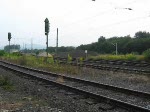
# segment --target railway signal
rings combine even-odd
[[[49,28],[49,21],[47,17],[44,22],[45,22],[45,34],[47,37],[46,45],[47,47],[46,46],[47,58],[48,56],[48,40]]]
[[[8,36],[9,46],[9,56],[10,54],[10,41],[12,37],[11,38],[11,34],[12,33],[8,32]]]
[[[56,54],[58,57],[58,27],[57,29],[57,33],[56,46]]]
[[[49,21],[47,17],[44,22],[45,22],[45,35],[48,35],[49,31]]]
[[[9,31],[8,36],[8,41],[10,41],[12,37],[11,38],[11,33]]]

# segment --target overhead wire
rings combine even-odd
[[[89,21],[87,20],[91,20],[97,17],[102,16],[105,14],[111,13],[109,12],[114,10],[111,9],[103,12],[100,12],[100,13],[93,16],[87,17],[89,18],[84,18],[73,22],[62,27],[66,28],[68,26],[72,26],[70,25],[75,24],[83,21],[84,22]],[[146,18],[148,17],[146,16],[141,16],[143,17],[138,17],[129,19],[127,20],[116,22],[114,23],[101,26],[99,27],[104,28],[105,26],[105,28],[114,26],[115,25],[123,24],[126,23],[139,20]],[[50,33],[51,36],[54,37],[56,36],[56,28],[54,31],[53,29]],[[137,1],[135,0],[134,1],[126,3],[127,4],[135,3]],[[73,32],[75,33],[70,33],[72,34],[79,33],[77,32]],[[50,42],[53,40],[49,39],[49,43]],[[65,34],[62,34],[64,35],[61,35],[62,38]],[[72,13],[70,10],[68,13]],[[122,6],[124,5],[126,4],[122,4]],[[98,30],[100,29],[95,29]],[[67,16],[69,16],[68,14]],[[98,26],[97,28],[99,28]],[[94,29],[93,31],[95,31]],[[121,9],[121,6],[120,7]],[[63,30],[64,32],[64,29]]]
[[[113,9],[117,8],[115,7],[112,9],[111,9],[101,12],[99,12],[96,14],[95,15],[84,18],[81,19],[68,24],[62,27],[66,27],[64,28],[71,26],[73,24],[78,24],[82,22],[87,22],[85,21],[91,20],[97,17],[108,14],[108,13],[113,12]],[[136,2],[136,0],[135,0],[131,2],[130,2],[120,5],[120,7],[126,5],[131,4]]]
[[[102,12],[99,12],[95,15],[84,18],[81,19],[70,23],[63,26],[65,28],[72,26],[74,24],[79,24],[80,22],[84,22],[84,23],[89,20],[96,18],[96,17],[104,15],[109,13],[113,11],[114,10],[110,9]],[[136,0],[132,1],[125,3],[121,5],[120,6],[120,7],[126,5],[131,4],[136,2]],[[51,31],[51,35],[53,35],[53,33],[56,34],[56,27],[55,29]],[[85,8],[85,2],[82,2],[81,7],[82,5],[82,9]],[[65,17],[67,13],[72,13],[74,12],[70,11],[68,12],[64,15]],[[64,16],[59,16],[62,17]],[[88,5],[87,3],[86,5]],[[67,16],[69,16],[68,14]],[[108,2],[108,4],[109,4],[109,3]],[[83,6],[84,6],[84,7],[83,8]],[[114,8],[115,8],[115,7],[114,6]],[[67,29],[66,28],[66,30],[67,30]]]
[[[140,20],[138,19],[143,19],[148,17],[150,16],[141,16],[143,17],[138,17],[129,19],[127,20],[121,21],[114,23],[106,25],[100,26],[100,27],[104,28],[105,27],[109,27],[114,25],[118,25],[124,23],[135,21]],[[135,0],[133,1],[125,4],[129,4],[134,3],[137,1]],[[73,32],[76,33],[78,32]],[[98,26],[97,28],[99,28]],[[122,5],[123,5],[123,4],[122,3]],[[90,29],[90,28],[89,27],[89,29]],[[72,33],[71,32],[71,34],[72,34]],[[63,36],[64,36],[64,35],[63,34]]]
[[[101,29],[106,30],[104,28],[114,27],[112,26],[116,25],[123,24],[134,21],[134,22],[138,20],[143,20],[141,19],[149,18],[150,16],[141,16],[143,17],[138,17],[126,20],[117,22],[115,23],[105,25],[98,27],[94,29],[89,28],[87,29],[89,32],[89,29],[91,33],[93,29],[94,33],[96,30],[101,30],[97,28],[103,28]],[[82,31],[77,31],[79,32],[74,32],[67,35],[79,34],[78,33]],[[64,36],[64,35],[63,34],[63,36]]]
[[[90,20],[96,17],[101,16],[105,14],[110,13],[111,10],[112,12],[112,9],[109,9],[109,10],[97,13],[96,15],[88,17],[75,21],[64,26],[62,27],[66,28],[67,26],[71,26],[73,24],[78,23],[84,21],[84,22],[88,20]],[[123,4],[121,6],[128,4],[134,3],[136,0],[134,0],[134,1]],[[55,31],[54,33],[56,33],[56,28]],[[63,36],[65,35],[60,35]],[[71,12],[71,11],[70,10],[70,12]],[[63,30],[64,32],[64,29]],[[65,30],[66,30],[66,29],[65,28]],[[53,35],[54,35],[54,34],[53,33]]]

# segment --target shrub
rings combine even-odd
[[[46,60],[48,60],[48,63],[54,64],[54,60],[53,57],[50,57]]]
[[[22,56],[19,60],[19,64],[22,65],[26,65],[27,63],[27,61],[26,56]]]
[[[16,52],[12,53],[12,56],[21,56],[23,55],[19,52]]]
[[[68,53],[68,60],[66,61],[71,62],[72,58]]]
[[[145,60],[146,60],[150,61],[150,48],[145,51],[143,53]]]
[[[0,56],[4,56],[5,54],[4,50],[0,50]]]
[[[126,59],[132,61],[132,60],[136,60],[136,56],[133,54],[127,54],[126,57]]]
[[[137,52],[133,52],[130,54],[139,55],[139,53]]]
[[[116,51],[114,51],[113,50],[112,55],[116,55]]]

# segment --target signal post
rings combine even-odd
[[[9,56],[10,54],[10,41],[12,37],[11,38],[11,34],[12,33],[8,32],[8,36],[9,46]]]
[[[47,17],[44,22],[45,22],[45,34],[47,38],[46,41],[47,39],[46,44],[46,48],[47,56],[48,58],[48,40],[49,28],[49,21]]]

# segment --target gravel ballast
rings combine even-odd
[[[0,76],[8,77],[8,78],[13,85],[14,90],[5,90],[0,87],[0,112],[7,112],[11,111],[20,112],[105,112],[127,112],[127,111],[102,102],[96,102],[91,99],[84,96],[75,94],[69,91],[53,86],[34,80],[32,80],[27,77],[21,77],[13,73],[0,68]]]
[[[150,74],[139,74],[129,73],[117,72],[106,70],[100,70],[89,68],[83,67],[79,67],[80,71],[79,74],[75,75],[69,74],[61,74],[64,75],[71,76],[79,78],[93,81],[106,84],[112,85],[125,88],[133,89],[139,91],[149,92],[150,94]]]

